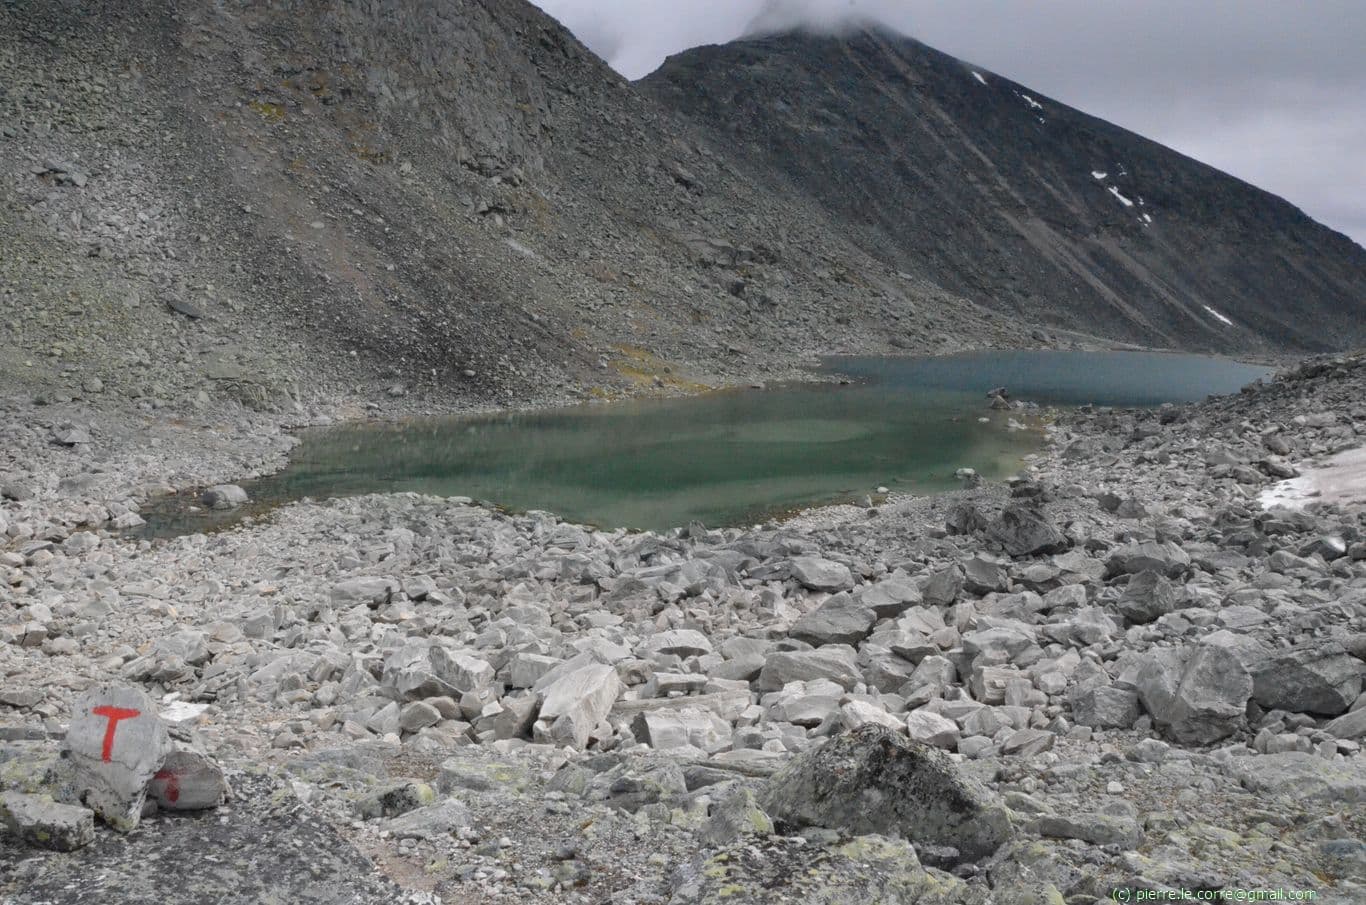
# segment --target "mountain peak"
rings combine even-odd
[[[1284,201],[1181,154],[879,25],[845,17],[821,22],[773,15],[759,24],[790,26],[778,35],[695,49],[675,56],[639,84],[657,100],[717,134],[715,139],[749,161],[749,172],[782,192],[806,198],[828,213],[837,230],[895,270],[927,278],[945,290],[1006,315],[1040,321],[1060,329],[1087,330],[1140,345],[1234,350],[1252,347],[1323,349],[1366,339],[1362,252]],[[1313,258],[1312,272],[1298,261]]]

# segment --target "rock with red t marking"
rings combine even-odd
[[[180,811],[202,810],[219,807],[228,798],[230,791],[222,769],[206,755],[190,749],[177,749],[168,754],[148,785],[147,792],[161,810]]]
[[[74,775],[73,795],[115,829],[126,833],[136,827],[140,819],[148,785],[171,749],[169,737],[152,701],[143,691],[127,686],[107,684],[94,687],[75,702],[66,740]]]

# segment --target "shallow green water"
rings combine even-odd
[[[1005,384],[1016,398],[1052,403],[1153,404],[1236,390],[1266,370],[1211,358],[1125,353],[1005,353],[934,359],[839,359],[831,367],[861,378],[852,385],[819,384],[482,417],[420,421],[396,425],[339,427],[308,432],[285,472],[244,485],[257,504],[393,490],[469,496],[517,510],[542,509],[597,526],[663,529],[697,520],[710,526],[750,524],[791,508],[864,497],[881,484],[893,490],[928,493],[955,487],[954,469],[970,466],[991,480],[1016,472],[1023,456],[1041,447],[1041,433],[1007,429],[1010,414],[988,410],[984,391]],[[157,535],[206,529],[213,517],[189,515],[181,511],[155,513],[150,526]]]

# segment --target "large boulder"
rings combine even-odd
[[[1171,649],[1156,650],[1142,665],[1135,680],[1140,701],[1158,726],[1176,741],[1186,744],[1209,744],[1231,735],[1244,724],[1247,703],[1253,692],[1253,680],[1236,652],[1217,645],[1198,645],[1184,653]]]
[[[1116,605],[1120,613],[1131,623],[1142,624],[1150,623],[1173,610],[1176,596],[1174,587],[1162,574],[1154,570],[1146,570],[1131,577]]]
[[[549,739],[558,744],[570,744],[580,749],[586,748],[594,729],[605,720],[623,687],[614,668],[604,664],[589,664],[562,676],[545,689],[537,723]]]
[[[1346,712],[1362,691],[1365,664],[1347,652],[1339,643],[1329,643],[1298,647],[1258,659],[1253,664],[1254,698],[1263,708],[1335,716]]]
[[[897,616],[914,605],[921,603],[922,597],[919,587],[907,578],[891,577],[863,589],[859,595],[859,602],[873,611],[877,618],[887,618]]]
[[[235,508],[249,502],[248,494],[240,486],[233,484],[225,484],[211,487],[204,491],[201,497],[201,503],[207,508],[215,510],[226,510]]]
[[[1138,695],[1133,691],[1114,686],[1105,685],[1093,687],[1076,686],[1071,690],[1070,699],[1076,724],[1097,728],[1131,728],[1138,717]]]
[[[758,690],[763,691],[777,691],[789,682],[819,679],[829,679],[849,692],[862,678],[853,648],[841,645],[829,645],[818,650],[806,651],[776,652],[769,654],[758,677]]]
[[[1000,516],[987,527],[989,536],[1001,544],[1004,550],[1013,557],[1028,556],[1047,553],[1061,553],[1069,549],[1071,543],[1059,530],[1045,521],[1040,513],[1033,509],[1018,504],[1005,507]]]
[[[107,684],[94,687],[75,702],[66,738],[72,772],[71,796],[96,812],[108,825],[122,832],[132,831],[140,821],[148,786],[171,749],[170,737],[153,701],[141,690],[126,686]]]
[[[961,568],[955,565],[932,574],[922,588],[923,602],[931,606],[946,607],[956,602],[963,590],[964,578]]]
[[[1148,571],[1155,571],[1169,578],[1175,578],[1185,573],[1190,568],[1191,558],[1179,545],[1171,541],[1163,542],[1148,541],[1126,544],[1112,551],[1106,560],[1107,571],[1112,575],[1135,575]]]
[[[759,799],[762,807],[780,828],[823,827],[857,835],[876,834],[909,839],[920,845],[957,849],[957,860],[974,861],[989,855],[1010,838],[1013,830],[1006,810],[979,782],[961,773],[945,752],[910,741],[883,726],[867,724],[801,754],[768,780]]]
[[[812,590],[832,592],[847,590],[853,588],[853,579],[848,566],[817,556],[796,556],[790,562],[790,570],[792,577],[805,587]]]
[[[877,618],[873,610],[844,592],[831,597],[815,610],[799,619],[789,631],[789,636],[813,645],[838,644],[857,645],[870,635]]]

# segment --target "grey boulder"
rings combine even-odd
[[[94,841],[93,812],[83,807],[58,803],[45,795],[29,795],[16,792],[0,793],[0,825],[22,842],[35,847],[64,852],[74,851]]]
[[[204,491],[201,497],[201,503],[207,508],[215,510],[227,510],[236,508],[250,501],[247,494],[240,486],[233,484],[225,484],[211,487]]]
[[[1154,570],[1146,570],[1131,577],[1116,605],[1120,613],[1132,623],[1143,624],[1152,622],[1173,610],[1175,603],[1175,588],[1161,573]]]
[[[792,577],[805,587],[812,590],[833,592],[852,589],[853,579],[848,567],[840,563],[816,556],[796,556],[790,561],[790,570]]]
[[[1125,544],[1112,552],[1106,560],[1107,571],[1112,575],[1128,574],[1133,575],[1148,571],[1155,571],[1169,578],[1175,578],[1188,571],[1191,561],[1189,556],[1177,543],[1149,541]]]
[[[93,688],[75,702],[66,740],[73,772],[72,797],[90,807],[110,826],[122,832],[129,832],[139,824],[148,786],[171,749],[169,736],[152,700],[142,691],[128,686],[102,685]]]
[[[814,611],[803,616],[789,631],[790,636],[813,645],[838,644],[857,645],[870,635],[877,617],[873,611],[849,595],[842,592],[831,597]]]
[[[862,678],[853,649],[842,645],[830,645],[817,650],[807,651],[777,652],[769,654],[758,677],[758,688],[762,691],[777,691],[791,681],[809,681],[815,679],[828,679],[838,684],[847,691],[851,690]]]
[[[1254,699],[1264,708],[1333,716],[1345,713],[1362,691],[1365,664],[1345,651],[1340,644],[1330,643],[1293,649],[1258,659],[1254,664]]]
[[[1012,505],[1005,508],[999,517],[988,526],[988,533],[990,537],[1000,543],[1004,550],[1013,557],[1065,552],[1071,545],[1070,541],[1056,528],[1045,521],[1040,513],[1022,505]]]
[[[1209,744],[1231,735],[1243,725],[1247,703],[1253,692],[1253,679],[1234,651],[1215,645],[1200,645],[1183,653],[1170,649],[1156,651],[1140,668],[1135,681],[1140,701],[1158,726],[1176,741],[1186,744]]]

